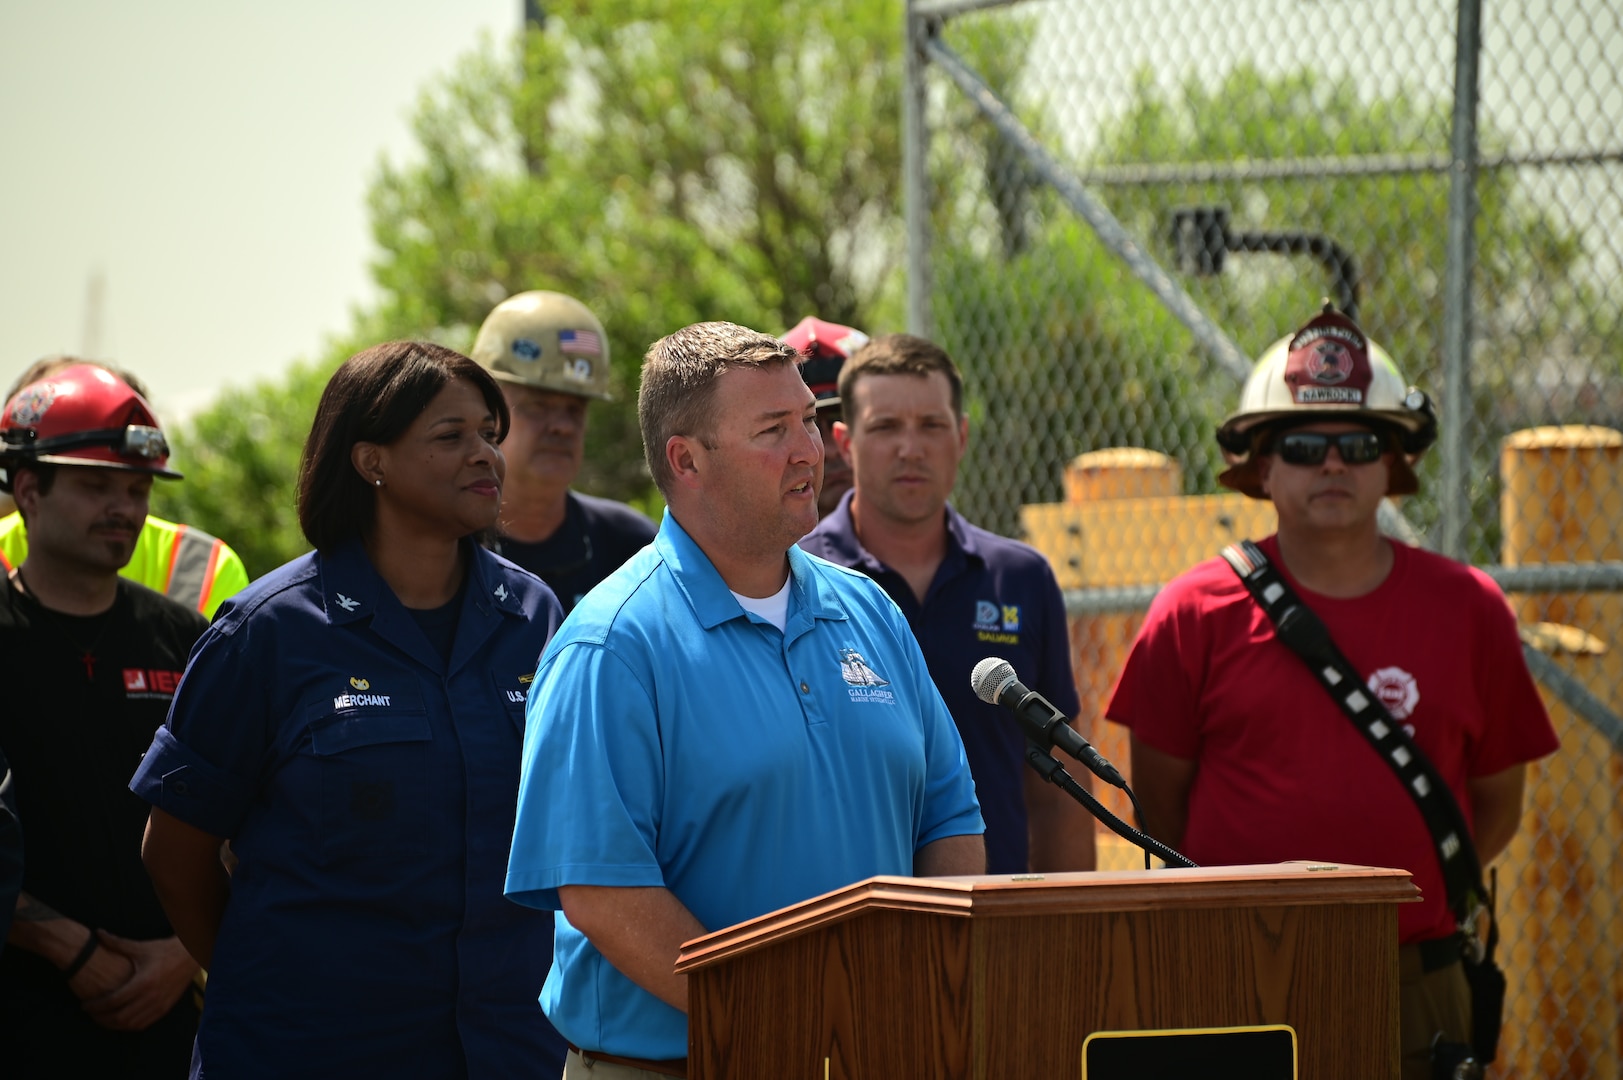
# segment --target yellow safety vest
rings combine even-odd
[[[148,515],[130,562],[120,571],[121,575],[212,617],[219,605],[248,585],[248,574],[240,558],[229,546],[202,530]],[[26,560],[28,549],[26,529],[18,512],[0,519],[0,568],[8,570]]]

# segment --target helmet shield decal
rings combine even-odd
[[[1295,404],[1301,406],[1322,405],[1363,406],[1373,377],[1367,342],[1357,326],[1339,313],[1327,312],[1312,320],[1291,340],[1283,377]]]

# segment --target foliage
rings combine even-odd
[[[162,507],[230,540],[257,574],[305,549],[292,517],[295,462],[326,372],[354,348],[386,338],[427,337],[466,351],[488,309],[512,292],[552,288],[584,299],[607,326],[618,401],[593,405],[581,488],[659,509],[642,460],[634,406],[636,374],[648,343],[689,322],[720,318],[778,333],[809,313],[866,328],[890,328],[899,321],[900,17],[887,0],[792,0],[767,6],[727,0],[594,4],[548,3],[545,30],[530,32],[510,50],[482,46],[423,94],[413,121],[419,153],[410,163],[383,162],[368,199],[378,253],[371,269],[383,298],[319,364],[297,369],[286,382],[228,394],[176,439],[190,477]]]
[[[1032,205],[1034,247],[987,272],[996,257],[970,228],[955,231],[970,241],[938,258],[948,269],[937,277],[943,337],[957,353],[997,355],[1011,384],[994,399],[1008,415],[990,449],[1004,465],[973,491],[988,518],[1010,528],[1020,502],[1055,498],[1059,462],[1083,450],[1130,443],[1179,455],[1191,490],[1213,491],[1218,462],[1209,432],[1238,396],[1234,382],[1195,351],[1191,340],[1050,193]],[[1360,323],[1394,356],[1409,379],[1439,396],[1448,178],[1433,172],[1112,186],[1100,193],[1114,213],[1166,267],[1175,264],[1168,230],[1173,209],[1205,204],[1230,208],[1232,231],[1293,229],[1324,233],[1354,252],[1360,275]],[[1405,91],[1369,100],[1350,82],[1307,71],[1270,76],[1240,65],[1213,85],[1191,79],[1170,92],[1144,74],[1127,108],[1099,131],[1093,165],[1254,161],[1429,152],[1448,131],[1448,104]],[[1532,282],[1556,298],[1569,293],[1580,246],[1575,236],[1521,196],[1510,175],[1488,172],[1479,177],[1478,233],[1486,238],[1475,273],[1478,310],[1493,313],[1523,302]],[[1252,357],[1309,316],[1330,288],[1326,272],[1304,258],[1230,254],[1222,275],[1180,279],[1193,298]],[[1481,424],[1504,392],[1489,342],[1473,358],[1482,373],[1474,405]],[[1474,469],[1480,521],[1493,521],[1490,461]],[[1009,483],[1007,461],[1049,461],[1055,468]],[[1435,517],[1435,500],[1421,497],[1408,510],[1422,525]],[[1542,317],[1557,326],[1565,322],[1552,307]]]
[[[228,389],[210,407],[174,432],[175,463],[186,475],[185,481],[153,487],[153,512],[165,518],[196,524],[230,544],[242,557],[251,577],[257,577],[310,548],[298,526],[295,497],[299,458],[322,389],[334,364],[295,364],[281,380],[264,380],[247,389]]]

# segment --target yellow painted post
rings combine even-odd
[[[1526,811],[1519,834],[1499,863],[1505,965],[1510,987],[1500,1063],[1493,1074],[1506,1078],[1578,1076],[1617,1080],[1623,1058],[1623,910],[1623,756],[1589,724],[1546,692],[1545,697],[1562,742],[1560,752],[1529,768]],[[1501,457],[1503,561],[1507,566],[1623,559],[1623,434],[1605,428],[1570,426],[1529,429],[1506,438]],[[1613,593],[1512,595],[1511,599],[1523,624],[1564,624],[1571,632],[1539,635],[1537,646],[1550,652],[1614,712],[1623,712],[1623,595]]]

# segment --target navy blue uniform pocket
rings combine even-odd
[[[419,705],[414,711],[396,706],[384,711],[362,711],[319,716],[311,725],[309,746],[316,763],[319,785],[321,842],[324,855],[335,858],[420,856],[428,850],[429,812],[427,794],[433,742],[429,718]]]

